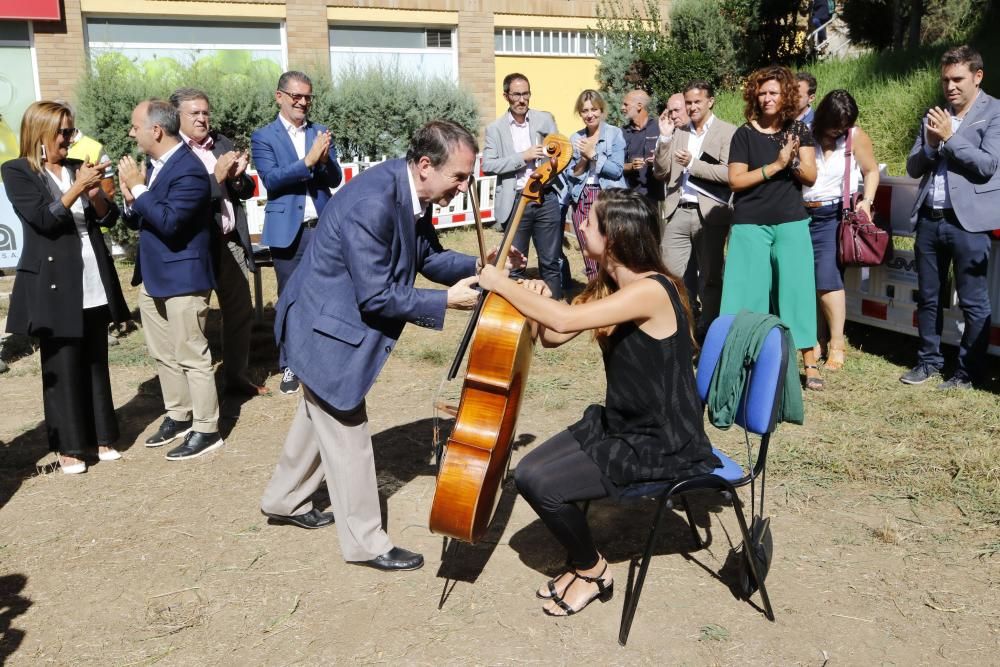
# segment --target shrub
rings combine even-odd
[[[705,79],[716,85],[720,82],[715,60],[705,52],[688,50],[673,46],[639,55],[637,67],[644,81],[655,97],[665,102],[671,95],[682,91],[687,83],[695,79]]]
[[[375,66],[349,69],[342,73],[332,85],[329,101],[316,100],[329,122],[337,147],[344,159],[395,157],[404,155],[410,138],[417,128],[432,119],[447,119],[461,124],[475,135],[479,130],[479,113],[474,98],[453,82],[438,78],[424,80],[395,68]]]
[[[724,16],[722,0],[677,0],[672,6],[670,16],[670,35],[674,49],[684,52],[696,53],[700,55],[711,54],[712,71],[718,81],[727,84],[733,84],[738,78],[740,70],[734,38],[737,33]]]

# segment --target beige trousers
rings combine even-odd
[[[383,527],[372,446],[364,402],[352,412],[340,413],[324,403],[303,384],[303,396],[292,423],[277,465],[262,498],[261,507],[264,513],[289,516],[307,513],[313,508],[310,498],[325,478],[332,505],[342,554],[346,561],[370,560],[391,550],[393,545]]]
[[[187,295],[162,298],[149,296],[143,285],[140,290],[138,303],[147,347],[156,364],[167,416],[180,421],[193,420],[193,431],[211,433],[218,431],[219,406],[209,346],[205,333],[210,294],[208,290]]]
[[[701,305],[701,314],[695,328],[703,334],[718,315],[721,303],[723,270],[725,261],[724,250],[729,228],[729,224],[704,224],[698,209],[677,207],[663,230],[661,249],[663,260],[669,272],[680,278],[684,279],[692,253],[696,256],[698,267],[697,294],[689,296],[692,303],[697,295]]]

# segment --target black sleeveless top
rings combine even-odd
[[[651,338],[633,322],[620,324],[606,340],[603,349],[607,386],[605,405],[592,405],[587,408],[582,419],[568,428],[586,453],[596,462],[606,479],[615,486],[645,480],[678,478],[710,472],[721,465],[704,430],[702,403],[696,389],[688,322],[675,288],[665,276],[657,274],[649,277],[660,283],[668,293],[677,319],[677,332],[664,339]],[[606,484],[613,495],[616,489]]]

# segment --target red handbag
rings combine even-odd
[[[841,266],[878,266],[885,262],[892,254],[891,229],[887,224],[873,220],[862,210],[857,210],[856,206],[860,193],[856,193],[852,200],[850,193],[850,181],[853,127],[847,133],[845,149],[845,174],[843,179],[842,216],[838,229],[838,261]]]

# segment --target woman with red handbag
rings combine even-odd
[[[817,178],[814,184],[803,189],[803,201],[811,217],[809,228],[813,246],[816,288],[819,303],[818,316],[819,344],[815,354],[826,359],[825,369],[838,370],[844,366],[846,303],[843,276],[844,267],[838,264],[838,227],[845,210],[861,211],[871,219],[871,208],[879,183],[879,174],[871,139],[861,128],[854,126],[858,116],[858,105],[847,90],[834,90],[827,94],[817,107],[812,130],[817,146],[816,154]],[[863,179],[863,198],[856,197]]]

